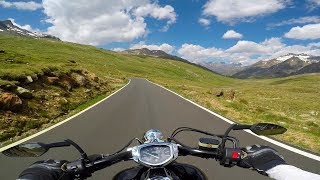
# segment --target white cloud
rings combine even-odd
[[[304,40],[311,39],[319,39],[320,37],[320,23],[316,24],[309,24],[301,27],[299,26],[291,28],[289,32],[285,33],[285,35],[284,36],[288,38]]]
[[[319,7],[320,5],[320,0],[307,0],[308,6],[310,9],[311,10],[313,10]]]
[[[224,39],[242,39],[243,37],[243,35],[233,30],[229,30],[221,37]]]
[[[177,52],[184,58],[189,60],[193,62],[210,61],[226,61],[246,64],[250,64],[254,63],[259,60],[270,59],[283,55],[290,53],[304,53],[319,56],[320,54],[320,42],[316,43],[312,43],[305,45],[287,45],[282,42],[281,38],[271,38],[261,42],[243,41],[239,41],[233,46],[227,49],[220,49],[213,47],[206,48],[199,45],[189,44],[183,44]]]
[[[93,0],[89,2],[86,0],[72,0],[68,1],[60,0],[43,0],[44,13],[48,16],[47,22],[51,22],[52,26],[48,28],[48,33],[57,36],[63,40],[68,41],[94,45],[100,45],[115,42],[128,42],[148,34],[147,23],[144,21],[147,16],[158,20],[162,20],[166,21],[166,26],[162,29],[165,30],[176,21],[176,14],[171,6],[167,5],[163,7],[157,4],[157,2],[152,3],[151,0],[107,0]]]
[[[123,48],[114,48],[110,50],[114,51],[119,52],[126,50]]]
[[[208,16],[216,16],[217,20],[222,22],[233,23],[241,21],[252,21],[255,17],[264,15],[274,13],[286,7],[289,1],[285,0],[208,0],[204,6],[203,15]]]
[[[267,25],[270,27],[275,27],[287,25],[298,24],[305,24],[316,23],[320,23],[320,16],[307,16],[305,17],[295,18],[287,20],[277,23],[271,23]]]
[[[13,2],[8,2],[4,0],[0,0],[0,6],[1,6],[5,8],[15,8],[21,10],[27,10],[34,11],[42,8],[42,4],[40,3],[38,3],[33,1],[25,2],[21,1]]]
[[[211,22],[210,21],[210,20],[203,18],[199,18],[198,22],[199,22],[200,25],[205,26],[209,26]]]
[[[174,8],[171,6],[167,5],[163,7],[161,7],[157,4],[153,3],[155,4],[146,4],[145,6],[141,6],[134,10],[134,15],[139,17],[143,17],[150,16],[154,18],[159,20],[163,20],[168,19],[167,24],[164,28],[160,29],[163,31],[167,31],[170,25],[176,22],[176,13],[174,12]]]
[[[160,45],[150,44],[148,45],[146,44],[142,41],[138,43],[131,46],[130,49],[139,49],[146,48],[150,50],[161,50],[165,52],[170,54],[171,53],[174,51],[175,47],[166,43]]]
[[[12,23],[14,25],[22,29],[29,30],[27,31],[41,33],[41,31],[40,30],[36,28],[37,29],[32,28],[31,25],[28,24],[24,25],[20,25],[14,21],[16,20],[12,18],[8,18]]]
[[[179,54],[183,57],[181,58],[187,59],[193,62],[205,61],[213,58],[215,59],[219,58],[223,58],[225,56],[225,52],[221,49],[218,49],[214,47],[210,48],[205,48],[199,45],[190,44],[184,43],[178,51],[178,55]]]

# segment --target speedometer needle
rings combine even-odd
[[[145,152],[145,153],[158,159],[159,159],[159,157],[150,153]]]

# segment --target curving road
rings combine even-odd
[[[130,83],[123,89],[114,95],[98,104],[93,108],[65,123],[45,133],[32,139],[31,141],[50,142],[58,141],[69,138],[73,140],[83,147],[88,154],[105,153],[111,153],[119,149],[133,137],[142,137],[143,133],[152,128],[161,129],[166,137],[177,127],[182,126],[188,126],[201,129],[212,132],[223,133],[229,124],[213,115],[170,92],[143,79],[132,79]],[[78,157],[77,152],[71,148],[59,148],[51,150],[45,155],[40,158],[10,158],[0,155],[0,179],[3,180],[15,179],[19,173],[26,167],[37,160],[51,158],[72,160]],[[207,175],[209,179],[269,179],[252,171],[236,167],[232,168],[226,168],[219,166],[215,160],[209,160],[192,157],[181,157],[178,161],[192,164],[202,169]],[[284,149],[245,132],[243,131],[232,134],[239,138],[242,146],[256,144],[263,144],[271,146],[280,151],[284,156],[288,163],[309,171],[320,174],[320,162]],[[135,162],[123,162],[109,168],[96,173],[91,179],[111,179],[116,173],[125,168],[135,165]],[[188,134],[183,142],[197,144],[197,139]]]

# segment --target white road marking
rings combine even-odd
[[[259,136],[255,134],[249,130],[245,130],[246,132],[251,134],[259,138],[269,142],[273,144],[283,148],[301,155],[315,160],[320,161],[320,156],[301,150],[285,144],[272,139],[264,136]],[[234,122],[204,107],[180,95],[175,92],[160,85],[150,81],[147,78],[146,80],[153,84],[158,86],[172,93],[189,102],[196,106],[221,119],[228,123],[232,124],[236,122]]]
[[[107,97],[103,99],[89,107],[78,113],[62,121],[47,128],[39,132],[25,138],[13,143],[8,145],[1,148],[0,147],[0,152],[25,142],[40,135],[49,131],[69,121],[78,116],[94,107],[112,96],[123,89],[129,84],[130,84],[131,80],[131,78],[128,83],[124,86],[119,89]]]

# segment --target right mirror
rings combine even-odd
[[[45,144],[39,143],[27,143],[25,144],[20,144],[11,148],[8,149],[2,152],[5,155],[11,157],[38,157],[42,155],[46,152],[47,152],[49,148],[46,147]]]
[[[286,133],[287,129],[281,126],[275,124],[265,123],[257,123],[259,124],[254,124],[250,129],[251,131],[258,135],[274,135]]]

